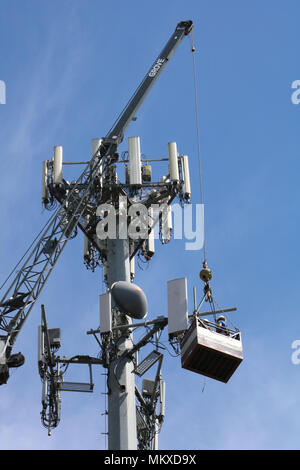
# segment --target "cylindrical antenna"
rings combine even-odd
[[[170,180],[174,182],[179,182],[178,156],[177,147],[177,146],[176,142],[169,142],[168,145],[169,162],[169,166]]]
[[[129,165],[129,171],[130,185],[138,186],[142,186],[141,163],[141,159],[140,138],[138,137],[129,137],[128,140]]]
[[[193,289],[193,293],[194,307],[194,313],[198,312],[197,311],[197,301],[196,292],[196,288],[194,285]]]
[[[165,415],[165,394],[166,382],[162,380],[160,382],[160,413],[161,419],[163,419]]]
[[[89,242],[89,241],[88,237],[84,234],[83,233],[84,247],[83,246],[84,254],[84,261],[88,262],[90,257]],[[88,214],[85,218],[85,228],[88,224],[89,218]]]
[[[48,170],[47,161],[43,161],[42,164],[42,203],[47,203],[49,200],[48,180]]]
[[[63,151],[63,150],[62,146],[56,146],[54,147],[53,168],[53,182],[54,184],[58,184],[62,183],[63,176],[62,171]]]

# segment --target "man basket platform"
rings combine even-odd
[[[196,318],[186,332],[181,342],[181,360],[182,368],[187,369],[225,383],[227,383],[243,359],[243,351],[241,338],[241,334],[239,330],[231,330],[226,326],[220,326],[220,324],[206,320]]]

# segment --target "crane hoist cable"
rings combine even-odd
[[[194,42],[194,36],[193,31],[190,37],[190,42],[192,55],[193,59],[193,76],[194,94],[195,116],[196,131],[197,147],[199,178],[200,202],[204,207],[203,184],[201,161],[200,142],[199,119],[199,112],[198,99],[197,82],[196,61],[195,54],[196,50]],[[205,299],[209,301],[212,311],[215,311],[214,303],[209,282],[212,277],[212,271],[208,268],[207,263],[206,239],[205,232],[204,215],[203,217],[203,232],[204,236],[203,245],[203,268],[200,273],[200,277],[204,284],[204,289]]]
[[[190,39],[191,49],[193,60],[193,77],[194,91],[195,113],[196,132],[197,142],[198,165],[199,169],[199,178],[200,200],[202,206],[204,203],[203,189],[202,176],[200,145],[199,119],[198,104],[197,80],[195,52],[196,50],[194,43],[194,36],[193,29],[189,38]],[[205,227],[203,227],[204,238],[203,243],[203,265],[205,268],[206,262],[206,239],[204,231],[205,231]]]

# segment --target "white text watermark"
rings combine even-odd
[[[291,96],[291,100],[293,104],[299,104],[300,102],[300,80],[294,80],[292,83],[291,88],[296,91],[293,91]]]
[[[297,365],[299,365],[300,363],[300,340],[294,340],[292,343],[291,348],[294,350],[291,356],[291,360],[292,364]]]
[[[118,238],[123,239],[130,238],[134,240],[145,239],[149,239],[149,233],[152,232],[155,240],[159,238],[165,241],[169,241],[171,237],[177,240],[185,239],[185,250],[199,250],[203,248],[204,240],[204,204],[184,204],[183,207],[179,204],[167,205],[169,204],[153,204],[149,207],[140,203],[135,203],[128,206],[126,197],[120,195],[119,200],[119,207],[118,211],[113,204],[102,204],[98,206],[96,213],[100,219],[96,227],[96,231],[97,237],[101,240]]]

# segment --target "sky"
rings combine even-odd
[[[228,383],[224,384],[182,369],[179,357],[171,356],[166,333],[161,336],[164,345],[163,378],[166,382],[166,416],[159,438],[159,449],[300,449],[300,365],[293,358],[299,358],[292,342],[300,339],[298,293],[300,280],[298,265],[299,201],[300,105],[292,101],[292,83],[300,78],[300,58],[298,53],[300,4],[297,0],[241,0],[138,1],[66,0],[40,1],[0,0],[0,80],[6,84],[5,104],[0,104],[0,197],[1,219],[0,246],[0,285],[4,281],[49,218],[41,203],[41,172],[43,160],[51,159],[54,145],[63,145],[64,161],[87,161],[91,155],[91,141],[106,134],[180,21],[193,20],[198,101],[201,165],[203,181],[207,262],[213,273],[211,287],[218,304],[224,308],[237,307],[228,319],[242,331],[244,360]],[[45,304],[49,328],[61,328],[62,344],[60,355],[88,354],[96,356],[99,352],[95,339],[85,333],[99,325],[99,294],[105,290],[101,268],[92,273],[84,267],[82,254],[81,234],[69,242],[17,339],[14,352],[21,351],[27,360],[22,367],[11,371],[10,380],[0,389],[0,449],[106,449],[104,368],[94,366],[94,394],[62,393],[61,422],[49,438],[40,421],[41,385],[37,365],[37,329],[40,322],[40,304]],[[167,156],[167,142],[176,141],[180,153],[189,155],[193,204],[201,203],[199,179],[191,43],[186,37],[161,75],[127,131],[120,150],[126,150],[127,137],[138,135],[141,139],[142,152],[150,157]],[[146,293],[149,305],[149,320],[167,313],[167,280],[187,277],[190,314],[193,308],[192,289],[196,286],[199,298],[203,287],[199,278],[204,251],[186,251],[184,240],[173,240],[167,246],[156,243],[156,254],[145,270],[138,268],[135,281]],[[68,368],[67,381],[87,381],[87,367]],[[67,167],[66,179],[76,178],[77,168]],[[160,167],[156,170],[161,175],[165,168]]]

